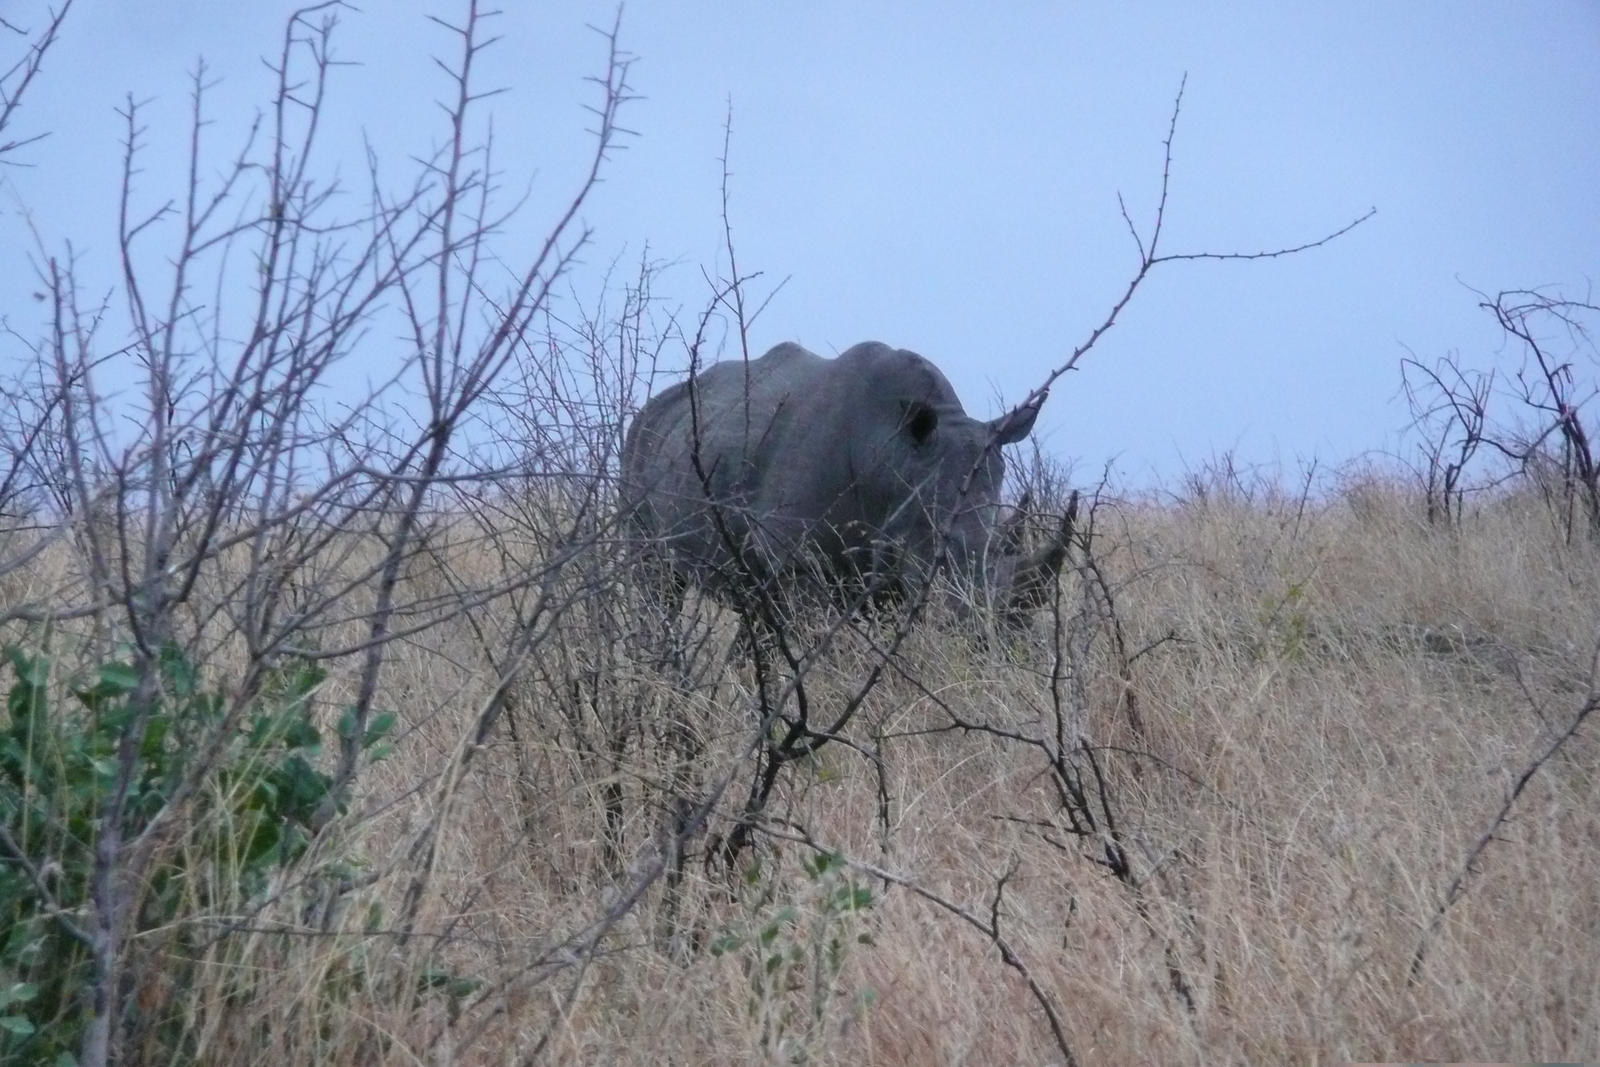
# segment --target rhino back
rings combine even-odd
[[[721,506],[723,519],[737,537],[746,535],[757,518],[767,534],[787,541],[804,535],[849,482],[848,461],[841,429],[849,418],[838,398],[842,390],[837,361],[824,359],[788,342],[755,360],[718,363],[686,382],[671,386],[646,404],[629,429],[623,455],[624,496],[642,533],[677,539],[688,552],[719,556],[720,532],[709,530],[708,502]]]

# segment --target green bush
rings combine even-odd
[[[314,722],[313,696],[325,675],[314,663],[292,663],[270,674],[240,714],[229,715],[229,699],[219,690],[205,690],[188,660],[175,648],[162,652],[142,693],[140,671],[123,661],[101,664],[88,678],[56,688],[48,656],[10,647],[4,651],[16,678],[6,701],[10,725],[0,736],[0,931],[0,1062],[8,1064],[71,1064],[89,1019],[92,966],[85,935],[91,923],[90,894],[102,815],[119,778],[121,742],[145,700],[145,728],[133,758],[121,835],[124,843],[139,837],[182,785],[192,790],[188,802],[166,816],[171,822],[132,902],[127,944],[142,940],[160,973],[161,997],[138,998],[121,987],[117,1024],[124,1040],[181,1062],[191,1051],[186,1009],[204,963],[228,937],[229,924],[267,900],[275,874],[302,857],[310,843],[313,816],[328,795],[333,779],[318,768],[321,734]],[[370,756],[381,756],[394,716],[377,716],[362,740]],[[235,978],[234,996],[248,993],[244,978]]]
[[[822,852],[800,858],[805,882],[787,903],[775,908],[778,883],[768,882],[759,862],[745,871],[746,888],[756,892],[746,900],[746,916],[711,942],[713,956],[741,955],[750,984],[749,1012],[760,1023],[763,1050],[791,1063],[806,1062],[830,1006],[840,997],[845,963],[854,945],[873,945],[872,935],[859,929],[862,919],[876,903],[872,890],[853,878],[841,854]],[[864,987],[854,995],[849,1010],[859,1013],[875,999],[872,990]]]

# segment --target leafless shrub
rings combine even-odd
[[[1587,410],[1596,393],[1595,372],[1600,365],[1591,331],[1596,305],[1552,291],[1508,290],[1491,297],[1483,293],[1480,306],[1495,317],[1516,365],[1476,370],[1455,353],[1427,365],[1413,356],[1402,360],[1402,388],[1411,411],[1420,459],[1416,472],[1424,490],[1425,513],[1429,523],[1461,523],[1467,493],[1498,489],[1514,478],[1540,495],[1566,536],[1600,536],[1600,472],[1594,455],[1592,424]]]
[[[1495,388],[1495,372],[1481,373],[1463,368],[1457,357],[1446,357],[1428,365],[1412,356],[1401,361],[1402,386],[1412,417],[1412,429],[1421,437],[1417,444],[1420,461],[1419,479],[1423,489],[1428,524],[1460,524],[1463,514],[1469,469],[1484,441],[1488,423],[1488,405]]]
[[[1493,314],[1508,340],[1521,346],[1522,364],[1515,373],[1512,390],[1529,426],[1499,447],[1527,467],[1558,476],[1552,494],[1568,538],[1580,529],[1591,538],[1600,539],[1600,458],[1595,455],[1591,418],[1586,411],[1598,391],[1594,374],[1600,370],[1600,356],[1589,328],[1600,310],[1593,302],[1531,290],[1511,290],[1485,301],[1482,306]]]

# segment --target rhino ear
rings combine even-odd
[[[937,428],[939,419],[935,408],[922,401],[907,401],[902,403],[903,410],[901,428],[910,435],[916,445],[921,445],[927,442]]]
[[[989,423],[990,428],[996,443],[1003,446],[1013,444],[1022,440],[1030,433],[1040,409],[1048,393],[1022,404]]]

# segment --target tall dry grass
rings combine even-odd
[[[401,715],[396,755],[370,770],[342,840],[370,883],[348,898],[331,933],[310,929],[289,896],[254,922],[240,965],[258,969],[252,997],[203,1001],[205,1063],[313,1056],[317,1062],[805,1063],[1054,1063],[1064,1058],[1037,1000],[988,938],[904,882],[991,921],[1057,1010],[1078,1063],[1305,1063],[1353,1060],[1579,1060],[1600,1057],[1600,799],[1594,738],[1580,733],[1532,778],[1432,935],[1434,914],[1518,777],[1589,698],[1600,605],[1600,553],[1565,541],[1537,500],[1507,496],[1474,510],[1459,530],[1426,526],[1420,502],[1401,485],[1353,477],[1320,499],[1217,481],[1182,498],[1102,504],[1092,549],[1112,592],[1126,646],[1126,669],[1100,616],[1082,671],[1083,739],[1102,759],[1109,805],[1133,859],[1127,880],[1108,872],[1101,840],[1072,837],[1041,752],[1022,741],[1050,727],[1055,634],[1047,611],[1026,639],[978,641],[969,631],[928,625],[915,632],[842,741],[788,767],[752,846],[728,868],[707,860],[713,835],[727,831],[749,781],[754,677],[723,610],[699,606],[706,641],[699,675],[677,681],[575,606],[531,653],[508,716],[465,774],[454,769],[496,675],[483,660],[492,605],[396,648],[380,704]],[[687,880],[670,916],[654,869],[673,768],[661,727],[669,707],[688,708],[700,730],[699,787],[730,783],[688,851]],[[821,709],[849,698],[872,660],[870,632],[844,637],[810,676],[808,698]],[[497,565],[466,536],[410,574],[408,599],[425,602],[455,572]],[[452,996],[419,996],[433,972],[471,980]],[[817,868],[810,840],[863,865]],[[410,930],[391,926],[427,867]],[[1062,612],[1072,621],[1083,572],[1063,578]],[[438,825],[432,853],[417,853],[418,827]],[[840,890],[870,890],[863,907],[839,907]],[[609,851],[607,804],[622,814]]]

